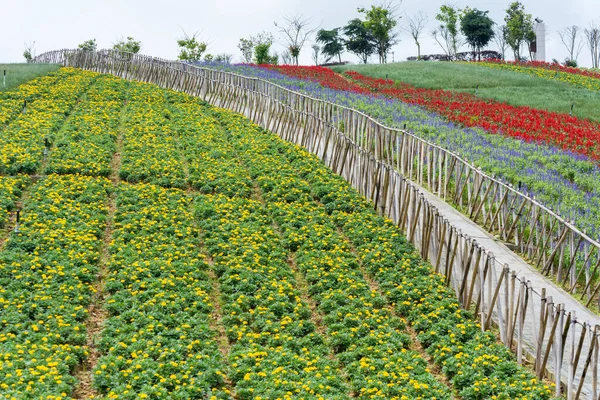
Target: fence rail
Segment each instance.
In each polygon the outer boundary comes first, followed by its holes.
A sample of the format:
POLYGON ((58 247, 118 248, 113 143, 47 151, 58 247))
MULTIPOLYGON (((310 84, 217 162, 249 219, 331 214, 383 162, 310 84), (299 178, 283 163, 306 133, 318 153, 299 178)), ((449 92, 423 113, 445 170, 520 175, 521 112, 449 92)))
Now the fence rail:
POLYGON ((475 310, 484 331, 495 326, 501 340, 516 353, 519 363, 530 363, 538 377, 555 379, 557 395, 566 394, 568 399, 598 399, 598 356, 600 327, 578 321, 575 312, 553 302, 543 288, 535 288, 506 265, 499 264, 492 254, 463 232, 454 227, 424 195, 423 187, 452 204, 474 221, 509 244, 547 275, 582 299, 586 306, 600 302, 600 244, 548 208, 510 186, 486 174, 457 155, 404 130, 386 127, 361 112, 286 89, 268 81, 151 57, 114 51, 86 52, 79 50, 58 50, 39 55, 34 62, 54 63, 112 74, 128 79, 154 83, 162 87, 185 92, 215 105, 242 113, 261 126, 278 134, 284 139, 306 147, 372 201, 379 213, 392 219, 454 289, 462 307, 475 310))

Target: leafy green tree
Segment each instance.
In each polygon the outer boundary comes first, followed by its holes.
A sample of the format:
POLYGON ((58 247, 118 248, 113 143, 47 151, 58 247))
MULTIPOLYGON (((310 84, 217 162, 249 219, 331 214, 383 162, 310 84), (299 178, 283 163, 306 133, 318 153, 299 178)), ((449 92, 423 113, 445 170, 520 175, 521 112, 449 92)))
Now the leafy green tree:
POLYGON ((517 61, 521 60, 521 46, 526 42, 535 37, 535 33, 533 31, 533 22, 532 15, 526 13, 523 4, 516 0, 515 2, 511 3, 506 11, 506 15, 504 19, 506 24, 506 40, 509 46, 513 51, 515 59, 517 61))
POLYGON ((348 24, 343 28, 344 33, 347 38, 344 43, 345 44, 346 50, 356 55, 366 64, 370 55, 376 52, 375 38, 373 36, 371 32, 360 19, 356 18, 348 22, 348 24))
POLYGON ((132 37, 127 37, 125 41, 122 37, 117 42, 113 44, 113 49, 118 51, 131 53, 135 54, 139 53, 142 47, 141 41, 137 41, 132 37))
POLYGON ((92 39, 85 41, 77 46, 79 47, 78 48, 84 51, 88 51, 92 52, 96 51, 97 47, 96 39, 92 39))
POLYGON ((464 12, 461 18, 461 30, 465 37, 468 44, 472 47, 473 51, 479 53, 479 60, 481 60, 481 51, 491 40, 494 36, 494 31, 493 29, 494 23, 488 16, 488 11, 479 11, 481 10, 467 8, 464 12))
POLYGON ((274 41, 273 35, 269 32, 263 31, 256 35, 245 38, 241 38, 238 44, 238 48, 242 53, 242 58, 245 63, 251 63, 253 58, 256 46, 262 44, 269 44, 270 47, 274 41))
POLYGON ((400 17, 395 15, 396 8, 391 6, 391 2, 384 5, 377 6, 373 5, 370 9, 360 8, 357 11, 365 15, 364 26, 370 31, 374 41, 379 58, 380 63, 387 63, 387 54, 391 47, 397 43, 398 33, 394 31, 400 17))
POLYGON ((318 31, 316 37, 316 41, 323 44, 321 49, 321 53, 327 56, 326 62, 330 61, 333 57, 337 56, 340 63, 341 61, 341 54, 344 49, 344 45, 343 40, 339 32, 341 28, 334 28, 336 29, 328 30, 322 29, 318 31))
POLYGON ((276 54, 270 56, 270 51, 271 43, 262 43, 255 46, 254 51, 255 57, 254 62, 257 64, 277 64, 278 58, 276 54))
POLYGON ((196 62, 201 60, 203 54, 207 49, 207 44, 204 42, 199 42, 195 34, 191 36, 187 35, 184 31, 184 38, 176 40, 179 47, 178 59, 183 61, 196 62))
POLYGON ((445 49, 450 57, 455 57, 460 46, 459 37, 459 12, 461 11, 454 6, 447 4, 445 4, 440 7, 440 12, 435 17, 441 24, 438 30, 434 31, 434 36, 439 43, 436 33, 440 34, 446 43, 446 49, 445 49))

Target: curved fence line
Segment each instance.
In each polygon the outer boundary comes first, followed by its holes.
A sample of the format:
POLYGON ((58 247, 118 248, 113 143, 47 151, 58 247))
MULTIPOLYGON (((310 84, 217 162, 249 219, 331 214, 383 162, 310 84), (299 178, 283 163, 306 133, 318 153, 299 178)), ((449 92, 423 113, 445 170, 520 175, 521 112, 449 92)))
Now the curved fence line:
POLYGON ((78 50, 58 50, 40 55, 35 60, 109 73, 129 79, 154 83, 162 87, 182 91, 201 98, 212 104, 242 113, 261 126, 276 133, 284 139, 304 146, 371 200, 380 213, 392 219, 427 259, 454 289, 462 306, 475 312, 484 331, 495 325, 501 340, 516 353, 518 361, 531 363, 538 377, 555 379, 557 395, 565 392, 568 398, 598 398, 598 357, 600 328, 578 320, 575 313, 546 296, 545 289, 537 287, 497 261, 492 253, 452 225, 428 199, 421 186, 456 206, 477 223, 509 242, 543 271, 569 287, 572 293, 581 293, 588 304, 597 299, 600 286, 597 270, 600 263, 600 245, 549 209, 511 187, 487 175, 460 157, 407 131, 385 127, 363 113, 304 95, 263 80, 156 58, 113 51, 85 52, 78 50))

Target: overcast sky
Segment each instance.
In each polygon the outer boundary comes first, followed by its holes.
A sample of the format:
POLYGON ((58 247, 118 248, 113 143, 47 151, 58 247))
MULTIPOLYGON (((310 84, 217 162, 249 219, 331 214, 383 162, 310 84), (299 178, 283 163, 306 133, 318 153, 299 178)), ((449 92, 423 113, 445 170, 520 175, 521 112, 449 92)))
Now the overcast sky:
MULTIPOLYGON (((283 15, 302 15, 312 19, 312 26, 328 29, 345 25, 350 20, 359 16, 356 7, 368 7, 379 0, 188 0, 165 1, 149 0, 135 1, 129 0, 0 0, 2 19, 0 26, 0 62, 21 62, 25 43, 35 42, 36 54, 55 49, 71 48, 88 39, 95 38, 100 49, 110 47, 120 37, 132 36, 143 43, 142 53, 170 59, 177 56, 176 39, 183 36, 183 28, 189 35, 199 31, 199 37, 209 43, 209 54, 229 53, 234 55, 234 61, 240 61, 240 53, 237 47, 239 39, 265 30, 273 33, 277 41, 273 50, 281 52, 283 48, 274 21, 282 22, 283 15)), ((556 31, 570 25, 587 26, 592 20, 600 25, 600 0, 522 0, 527 12, 545 21, 547 32, 547 62, 555 58, 562 61, 568 55, 556 31)), ((405 0, 397 3, 400 15, 412 15, 422 10, 429 18, 422 43, 422 54, 443 53, 430 36, 430 31, 436 27, 435 15, 445 0, 405 0)), ((495 22, 502 24, 506 9, 510 1, 474 0, 459 0, 451 3, 461 7, 468 6, 486 11, 495 22)), ((402 32, 400 43, 393 47, 393 57, 397 61, 416 54, 416 47, 408 34, 402 32)), ((302 51, 300 61, 304 64, 311 64, 310 41, 302 51)), ((588 50, 584 47, 579 58, 580 65, 590 66, 588 50)), ((350 54, 345 54, 342 59, 355 62, 359 59, 350 54)), ((406 17, 399 22, 400 28, 406 24, 406 17)), ((490 49, 497 49, 492 43, 490 49)))

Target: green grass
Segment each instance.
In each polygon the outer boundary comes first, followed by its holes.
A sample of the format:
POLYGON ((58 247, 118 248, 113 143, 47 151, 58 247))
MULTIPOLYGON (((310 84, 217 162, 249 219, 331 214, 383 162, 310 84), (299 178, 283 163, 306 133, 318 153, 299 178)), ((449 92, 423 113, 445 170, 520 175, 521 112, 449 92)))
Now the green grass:
POLYGON ((569 113, 571 104, 575 104, 574 115, 580 118, 587 118, 600 122, 600 91, 593 91, 575 87, 566 83, 539 78, 513 71, 503 71, 472 64, 464 64, 445 62, 403 62, 383 65, 352 65, 332 68, 337 72, 341 72, 345 70, 353 70, 365 75, 377 78, 387 78, 407 83, 421 88, 454 90, 464 92, 475 93, 475 88, 479 85, 478 97, 491 99, 517 106, 527 106, 562 113, 569 113))
POLYGON ((58 69, 60 65, 50 64, 35 64, 15 63, 13 64, 0 64, 0 92, 10 90, 26 82, 39 76, 45 75, 58 69), (6 86, 3 86, 3 73, 6 69, 6 86))

